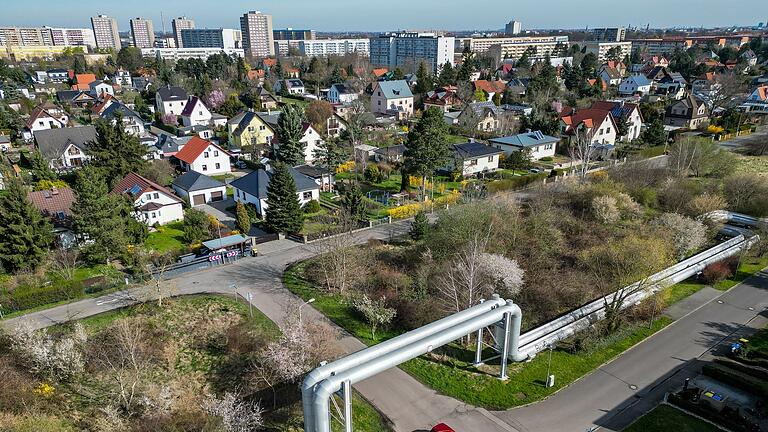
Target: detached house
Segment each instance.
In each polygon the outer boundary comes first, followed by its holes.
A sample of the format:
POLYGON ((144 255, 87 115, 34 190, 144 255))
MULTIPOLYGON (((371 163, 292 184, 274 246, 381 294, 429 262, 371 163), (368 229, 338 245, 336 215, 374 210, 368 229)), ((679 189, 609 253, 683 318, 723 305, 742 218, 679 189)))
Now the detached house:
POLYGON ((642 115, 638 104, 630 103, 626 103, 622 101, 617 102, 605 101, 594 102, 591 108, 605 110, 610 112, 617 124, 622 121, 626 122, 628 131, 626 135, 617 137, 623 141, 630 142, 638 138, 641 133, 643 122, 642 115))
POLYGON ((561 131, 564 135, 570 139, 584 137, 594 144, 614 145, 616 142, 618 128, 612 115, 608 110, 592 108, 584 109, 577 109, 566 107, 561 113, 560 119, 561 131))
POLYGON ((183 220, 183 201, 166 188, 135 173, 129 173, 114 187, 111 193, 127 195, 132 201, 135 211, 135 218, 149 226, 157 224, 161 225, 177 221, 183 220))
POLYGON ((228 120, 227 127, 230 148, 241 148, 244 146, 270 146, 275 136, 275 130, 262 118, 253 111, 249 110, 240 113, 228 120))
POLYGON ((22 136, 27 141, 32 141, 34 134, 40 131, 67 127, 69 120, 68 114, 60 110, 50 110, 41 105, 34 109, 27 120, 22 136))
POLYGON ((194 126, 206 126, 217 127, 226 125, 227 121, 227 118, 217 113, 212 113, 203 102, 196 96, 191 96, 181 114, 182 122, 183 126, 187 127, 194 126))
POLYGON ((91 113, 103 119, 110 119, 114 125, 117 115, 122 116, 122 120, 126 132, 138 136, 143 136, 145 133, 145 128, 144 121, 139 114, 129 108, 125 104, 108 95, 100 102, 92 107, 91 113))
POLYGON ((287 94, 300 96, 306 94, 306 89, 303 82, 297 78, 291 79, 285 79, 277 81, 274 87, 274 91, 279 94, 283 92, 287 93, 287 94))
POLYGON ((645 95, 651 92, 651 82, 644 75, 634 75, 624 79, 619 85, 618 89, 618 93, 624 95, 636 95, 634 94, 645 95))
POLYGON ((346 104, 358 99, 359 94, 344 84, 333 84, 330 88, 328 94, 328 101, 333 104, 346 104))
POLYGON ((76 74, 74 77, 75 84, 72 85, 71 89, 77 91, 90 91, 90 84, 97 80, 96 76, 93 74, 76 74))
POLYGON ((450 169, 460 171, 462 175, 466 177, 476 175, 480 173, 486 173, 495 171, 499 169, 500 156, 505 151, 477 142, 472 141, 465 143, 453 145, 453 163, 450 169))
POLYGON ((110 84, 100 80, 97 80, 90 83, 89 87, 89 91, 94 97, 99 98, 107 95, 114 96, 115 92, 114 87, 110 84))
POLYGON ((230 159, 230 154, 218 145, 194 135, 174 156, 174 157, 180 161, 181 168, 185 171, 196 171, 203 174, 212 175, 226 174, 231 172, 230 159))
POLYGON ((278 101, 276 97, 261 86, 256 91, 256 95, 260 101, 261 109, 268 110, 272 110, 277 109, 278 105, 278 101))
POLYGON ((400 119, 410 118, 413 114, 414 110, 413 103, 413 95, 410 88, 405 80, 397 80, 395 81, 380 81, 374 83, 371 99, 371 111, 375 114, 394 114, 400 119))
MULTIPOLYGON (((230 185, 233 189, 235 201, 245 204, 250 204, 254 205, 259 215, 265 217, 268 210, 267 193, 267 188, 270 180, 273 174, 263 169, 259 169, 248 174, 231 182, 230 185)), ((319 200, 319 196, 320 186, 311 178, 301 173, 294 168, 287 168, 293 178, 296 185, 297 197, 302 206, 312 200, 319 200)))
POLYGON ((164 116, 170 114, 178 116, 183 112, 188 100, 188 96, 186 92, 183 88, 175 86, 166 86, 158 89, 156 93, 156 107, 161 116, 164 116))
POLYGON ((489 101, 493 99, 494 95, 498 93, 503 95, 506 88, 506 83, 502 81, 477 80, 472 83, 475 91, 481 91, 488 95, 487 97, 489 101))
POLYGON ((189 204, 193 207, 205 204, 225 200, 227 195, 225 184, 215 179, 195 171, 189 171, 179 176, 173 181, 172 188, 179 196, 188 200, 189 204))
POLYGON ((425 110, 431 107, 435 107, 439 109, 444 113, 449 111, 453 107, 461 105, 461 101, 456 94, 456 88, 452 86, 447 86, 445 87, 427 92, 423 100, 425 110))
POLYGON ((96 129, 91 125, 87 125, 89 126, 44 130, 40 131, 35 134, 35 139, 38 149, 45 160, 49 162, 49 166, 56 171, 64 171, 79 167, 86 163, 91 158, 87 154, 87 150, 91 142, 94 142, 97 138, 96 129))
POLYGON ((505 137, 495 138, 489 140, 489 145, 503 151, 506 157, 517 151, 528 151, 530 155, 531 160, 535 161, 545 157, 554 157, 560 138, 545 135, 539 131, 528 132, 505 137))
MULTIPOLYGON (((299 141, 304 145, 304 159, 305 163, 312 163, 315 159, 314 153, 324 142, 322 135, 308 122, 302 122, 302 131, 303 135, 299 141)), ((273 130, 277 130, 277 122, 281 113, 264 114, 257 114, 270 125, 273 130)), ((276 135, 272 140, 272 147, 275 152, 278 153, 280 148, 279 136, 276 135)))
POLYGON ((708 123, 709 111, 704 101, 690 94, 689 96, 673 104, 666 109, 664 121, 665 125, 692 129, 696 129, 708 123))

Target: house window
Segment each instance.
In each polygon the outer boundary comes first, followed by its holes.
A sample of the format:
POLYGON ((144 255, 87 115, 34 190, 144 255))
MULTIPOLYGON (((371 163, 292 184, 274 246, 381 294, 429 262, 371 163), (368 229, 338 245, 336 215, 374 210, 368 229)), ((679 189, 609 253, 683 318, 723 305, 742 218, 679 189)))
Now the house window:
POLYGON ((253 132, 254 130, 255 129, 251 126, 249 126, 248 129, 249 132, 253 132))
POLYGON ((153 196, 154 199, 159 199, 159 193, 154 193, 153 196))
POLYGON ((308 192, 303 192, 303 197, 302 195, 303 200, 307 201, 312 199, 312 192, 310 191, 308 192))
POLYGON ((220 169, 220 163, 216 163, 215 166, 216 169, 220 169))
POLYGON ((259 128, 260 131, 262 131, 266 130, 266 126, 262 125, 260 125, 259 128))
POLYGON ((379 106, 381 106, 381 100, 379 100, 378 103, 379 106))
POLYGON ((154 219, 156 217, 156 213, 154 212, 151 213, 151 218, 154 219))
POLYGON ((203 171, 207 171, 207 165, 202 165, 202 169, 203 171))
POLYGON ((473 159, 470 161, 470 165, 473 166, 474 166, 478 164, 478 160, 477 159, 473 159))
POLYGON ((488 162, 493 162, 494 158, 494 156, 489 156, 488 158, 488 162))
POLYGON ((209 152, 205 151, 207 152, 204 152, 204 158, 209 158, 209 152))

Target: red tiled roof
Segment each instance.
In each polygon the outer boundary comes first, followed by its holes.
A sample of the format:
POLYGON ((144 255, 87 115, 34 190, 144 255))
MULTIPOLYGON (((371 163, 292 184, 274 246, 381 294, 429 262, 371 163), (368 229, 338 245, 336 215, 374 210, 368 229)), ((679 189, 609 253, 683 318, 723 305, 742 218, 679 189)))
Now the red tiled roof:
POLYGON ((374 68, 372 72, 374 76, 379 77, 387 73, 388 72, 388 68, 374 68))
POLYGON ((71 188, 55 188, 50 190, 34 191, 28 192, 27 196, 31 203, 44 215, 50 217, 55 217, 59 212, 64 213, 65 217, 69 217, 72 215, 71 211, 71 207, 75 200, 75 196, 71 188))
POLYGON ((561 119, 569 126, 568 130, 570 131, 574 127, 582 123, 589 128, 602 124, 606 117, 610 117, 612 123, 616 126, 612 116, 608 110, 595 108, 581 108, 574 111, 573 108, 565 107, 561 115, 561 119))
POLYGON ((276 65, 277 63, 277 59, 264 58, 262 61, 262 64, 266 67, 271 67, 276 65))
POLYGON ((502 81, 477 80, 473 83, 476 91, 480 90, 484 91, 489 94, 494 93, 503 93, 506 88, 506 84, 502 81))
POLYGON ((102 101, 96 104, 91 108, 91 112, 94 114, 99 115, 112 103, 112 100, 113 96, 109 94, 105 94, 103 97, 102 101))
POLYGON ((176 158, 189 164, 193 163, 208 147, 210 145, 217 147, 221 152, 229 153, 217 145, 207 140, 203 139, 198 136, 194 136, 175 156, 176 158))
POLYGON ((110 193, 117 194, 129 193, 134 197, 141 194, 152 191, 162 192, 177 201, 183 202, 166 188, 158 184, 135 173, 131 172, 126 175, 113 189, 110 193), (133 187, 137 187, 136 192, 132 191, 133 187))

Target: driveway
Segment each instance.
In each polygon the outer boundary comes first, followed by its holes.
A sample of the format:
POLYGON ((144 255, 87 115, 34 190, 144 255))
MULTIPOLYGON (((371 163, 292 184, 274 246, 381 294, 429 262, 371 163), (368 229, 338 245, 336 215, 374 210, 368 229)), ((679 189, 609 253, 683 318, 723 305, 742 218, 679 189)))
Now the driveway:
POLYGON ((719 141, 718 144, 723 148, 730 151, 739 151, 746 142, 757 137, 762 137, 768 140, 768 126, 762 126, 757 128, 756 132, 750 135, 746 135, 735 137, 726 141, 719 141))
POLYGON ((232 213, 227 211, 226 208, 236 205, 234 199, 229 198, 224 200, 216 202, 212 202, 194 207, 200 210, 211 216, 216 218, 231 229, 235 229, 236 222, 235 215, 232 213))

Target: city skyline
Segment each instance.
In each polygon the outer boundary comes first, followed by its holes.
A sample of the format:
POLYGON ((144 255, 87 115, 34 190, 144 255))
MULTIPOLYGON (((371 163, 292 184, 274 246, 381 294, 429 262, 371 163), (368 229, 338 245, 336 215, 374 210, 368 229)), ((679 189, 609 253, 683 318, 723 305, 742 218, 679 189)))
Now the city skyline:
MULTIPOLYGON (((749 10, 762 5, 761 0, 741 0, 738 7, 722 9, 714 0, 698 1, 695 8, 685 2, 671 3, 660 0, 647 0, 641 7, 630 5, 616 8, 607 0, 593 0, 589 6, 574 10, 573 3, 562 0, 547 0, 546 14, 541 13, 541 3, 526 2, 503 14, 460 14, 457 9, 467 4, 454 1, 423 0, 416 4, 402 0, 392 0, 389 7, 376 10, 361 2, 346 0, 330 0, 323 2, 299 0, 284 3, 260 4, 241 0, 229 1, 225 7, 210 8, 210 3, 170 0, 163 2, 160 10, 157 3, 144 0, 106 5, 92 0, 81 1, 80 13, 74 14, 68 4, 43 0, 36 14, 25 13, 25 5, 18 3, 4 5, 4 13, 0 20, 0 26, 21 26, 90 27, 89 17, 102 14, 117 18, 119 29, 123 33, 129 30, 129 19, 140 16, 153 20, 155 31, 171 32, 171 19, 180 16, 186 16, 197 21, 198 28, 239 28, 239 17, 247 11, 255 9, 274 16, 274 28, 305 28, 321 31, 389 31, 403 29, 476 30, 502 29, 508 21, 514 19, 522 22, 523 29, 573 29, 607 26, 644 26, 648 24, 654 28, 677 27, 719 27, 755 25, 768 18, 755 17, 749 10), (657 12, 659 6, 669 12, 660 16, 657 12), (456 13, 446 6, 456 6, 456 13)), ((484 3, 484 10, 504 10, 508 4, 499 0, 484 3)))

